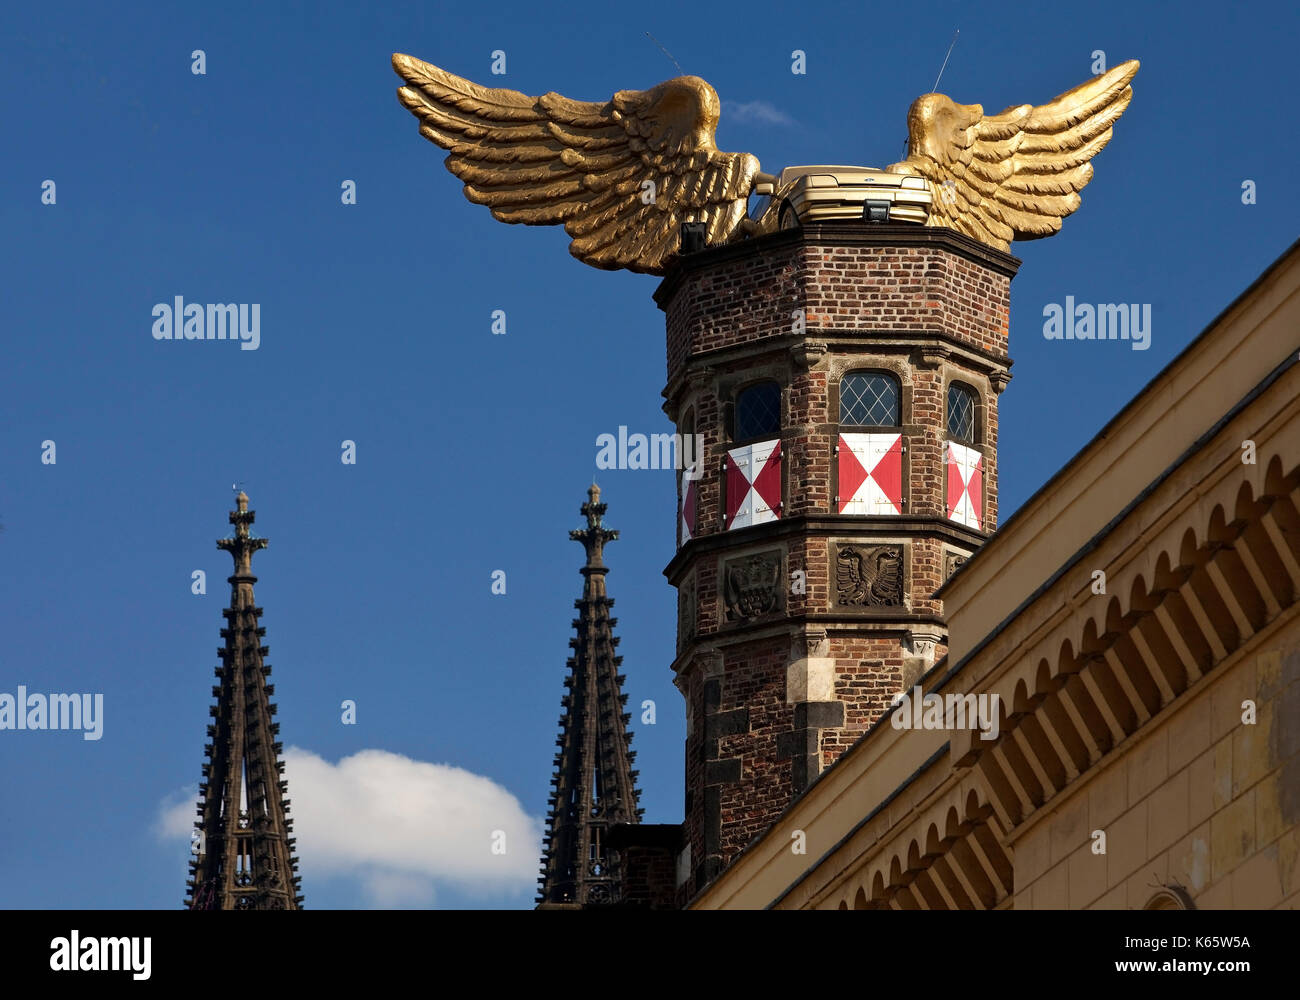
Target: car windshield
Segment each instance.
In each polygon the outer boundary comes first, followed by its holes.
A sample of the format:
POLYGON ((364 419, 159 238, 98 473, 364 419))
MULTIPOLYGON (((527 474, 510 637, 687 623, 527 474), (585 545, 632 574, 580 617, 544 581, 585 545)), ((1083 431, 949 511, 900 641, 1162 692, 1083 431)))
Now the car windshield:
POLYGON ((771 195, 761 195, 753 203, 749 211, 749 217, 754 220, 759 220, 771 203, 771 195))

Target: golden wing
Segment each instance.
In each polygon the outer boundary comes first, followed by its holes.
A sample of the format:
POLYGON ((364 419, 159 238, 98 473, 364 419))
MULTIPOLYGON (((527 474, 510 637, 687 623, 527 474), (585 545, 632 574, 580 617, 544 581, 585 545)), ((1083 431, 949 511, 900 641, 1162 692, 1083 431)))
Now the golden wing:
POLYGON ((1080 205, 1079 191, 1092 179, 1091 158, 1110 141, 1113 125, 1132 100, 1131 80, 1140 66, 1132 59, 1076 87, 1043 106, 1020 105, 986 118, 980 105, 958 105, 942 94, 926 94, 913 103, 908 115, 909 141, 907 159, 888 168, 891 172, 921 175, 929 179, 934 199, 927 225, 948 226, 1005 251, 1011 241, 1048 237, 1059 230, 1063 219, 1080 205))
POLYGON ((720 106, 714 89, 699 77, 679 77, 646 91, 619 91, 606 103, 574 101, 553 93, 534 98, 512 90, 483 87, 412 57, 395 53, 392 66, 407 85, 397 90, 400 101, 421 121, 420 134, 449 151, 445 166, 464 182, 468 200, 488 206, 499 221, 532 225, 562 224, 572 238, 570 253, 595 267, 660 274, 678 247, 681 222, 706 222, 708 244, 725 241, 744 216, 760 165, 754 155, 718 152, 714 140, 720 106))

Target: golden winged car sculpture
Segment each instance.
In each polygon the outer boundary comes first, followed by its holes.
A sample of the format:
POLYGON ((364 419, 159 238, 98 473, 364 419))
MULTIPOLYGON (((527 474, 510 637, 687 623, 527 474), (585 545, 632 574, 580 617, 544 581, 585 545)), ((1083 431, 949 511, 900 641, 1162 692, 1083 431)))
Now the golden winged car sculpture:
POLYGON ((898 206, 893 218, 924 218, 927 225, 949 227, 1004 251, 1011 241, 1051 236, 1080 204, 1079 192, 1092 177, 1091 158, 1110 141, 1113 125, 1130 103, 1138 61, 1127 61, 1040 106, 1020 105, 986 117, 980 105, 959 105, 940 93, 918 97, 908 113, 908 157, 882 171, 859 167, 788 168, 779 178, 761 172, 753 154, 720 152, 714 143, 721 105, 713 88, 699 77, 681 76, 644 91, 619 91, 606 103, 575 101, 551 92, 536 98, 508 89, 484 87, 410 56, 394 54, 393 67, 406 84, 397 90, 400 101, 420 120, 420 134, 449 152, 445 166, 464 182, 465 196, 503 222, 565 226, 573 256, 595 267, 661 274, 679 248, 681 223, 703 222, 707 245, 755 233, 800 221, 798 187, 839 186, 835 207, 823 200, 815 217, 859 217, 873 190, 885 192, 898 206), (750 194, 764 194, 779 210, 746 215, 750 194))

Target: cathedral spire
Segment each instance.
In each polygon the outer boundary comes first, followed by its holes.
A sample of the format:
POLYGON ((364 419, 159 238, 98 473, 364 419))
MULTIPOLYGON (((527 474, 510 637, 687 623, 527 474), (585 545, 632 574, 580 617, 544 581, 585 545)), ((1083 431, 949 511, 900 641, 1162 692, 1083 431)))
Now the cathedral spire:
POLYGON ((630 768, 636 753, 628 748, 632 737, 627 728, 630 716, 622 711, 627 696, 620 692, 625 678, 616 671, 623 658, 614 652, 619 640, 611 634, 618 621, 608 613, 614 602, 605 594, 604 544, 618 538, 618 532, 603 527, 606 505, 600 502, 600 489, 593 482, 582 510, 588 527, 570 532, 571 538, 582 543, 586 552, 583 597, 574 602, 580 616, 572 621, 577 634, 569 642, 575 653, 570 659, 557 747, 548 830, 544 846, 538 903, 586 906, 618 902, 620 881, 619 856, 606 846, 607 833, 613 825, 639 822, 642 810, 637 808, 636 771, 630 768))
POLYGON ((268 543, 250 532, 255 513, 248 509, 248 496, 241 490, 229 518, 235 536, 217 540, 217 547, 232 554, 231 606, 223 612, 228 626, 220 631, 225 644, 218 652, 223 664, 214 670, 221 683, 211 690, 218 703, 209 709, 215 723, 209 726, 200 798, 187 906, 192 909, 300 909, 302 904, 288 816, 287 783, 282 780, 281 744, 275 740, 280 725, 270 720, 277 710, 270 700, 275 686, 266 682, 272 668, 263 661, 269 650, 260 643, 265 633, 253 595, 252 555, 268 543))
POLYGON ((582 571, 590 583, 594 575, 599 575, 603 591, 603 575, 608 571, 603 562, 603 551, 605 543, 618 538, 618 532, 609 530, 603 527, 602 520, 608 505, 599 502, 600 488, 593 482, 587 492, 589 500, 579 510, 587 519, 587 529, 569 531, 571 539, 582 542, 586 551, 587 561, 582 571))

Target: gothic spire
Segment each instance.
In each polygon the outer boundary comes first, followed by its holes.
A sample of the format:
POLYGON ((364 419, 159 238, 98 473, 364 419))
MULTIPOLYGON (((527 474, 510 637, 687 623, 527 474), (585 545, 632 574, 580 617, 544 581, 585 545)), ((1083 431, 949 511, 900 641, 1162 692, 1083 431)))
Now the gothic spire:
POLYGON ((277 710, 271 701, 275 686, 266 682, 272 668, 263 661, 269 649, 260 643, 266 629, 258 624, 262 609, 254 605, 251 557, 268 543, 249 532, 256 514, 248 508, 248 496, 241 491, 236 498, 238 508, 228 514, 235 536, 218 540, 217 547, 230 553, 234 563, 230 607, 223 612, 228 626, 220 631, 225 645, 217 651, 223 663, 214 670, 221 683, 211 690, 218 702, 208 710, 216 722, 208 727, 207 764, 203 765, 196 828, 198 837, 190 867, 188 907, 192 909, 300 909, 302 904, 288 816, 287 783, 282 780, 281 744, 275 740, 280 725, 270 720, 277 710))
POLYGON ((625 677, 616 671, 623 659, 614 652, 619 640, 611 634, 618 620, 608 614, 614 603, 606 594, 603 545, 618 538, 618 532, 604 528, 602 521, 607 506, 599 502, 600 490, 593 482, 581 511, 587 521, 587 528, 569 532, 572 539, 583 543, 586 553, 583 596, 573 604, 580 614, 573 622, 577 635, 569 641, 575 655, 568 659, 567 694, 563 697, 549 820, 541 869, 538 904, 599 905, 618 901, 620 879, 618 854, 605 846, 607 832, 614 824, 639 822, 642 811, 637 806, 636 771, 630 768, 636 753, 628 748, 632 737, 627 727, 630 717, 622 711, 627 697, 620 692, 625 677))

